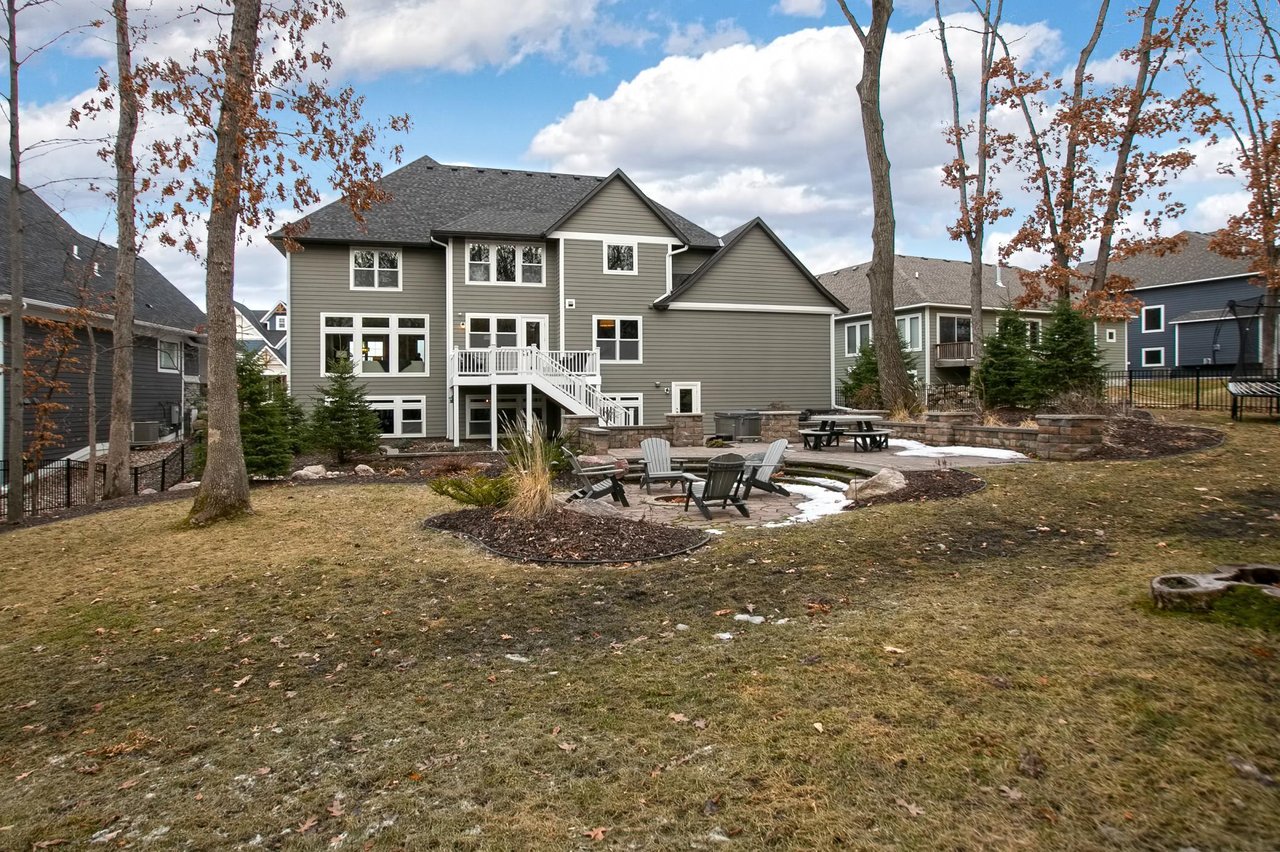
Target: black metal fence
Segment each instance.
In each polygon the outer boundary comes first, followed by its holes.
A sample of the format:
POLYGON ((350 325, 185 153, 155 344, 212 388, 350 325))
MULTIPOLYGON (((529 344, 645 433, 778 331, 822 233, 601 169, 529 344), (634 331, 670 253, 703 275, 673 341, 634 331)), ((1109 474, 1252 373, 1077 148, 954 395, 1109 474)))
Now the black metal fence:
MULTIPOLYGON (((63 459, 47 464, 24 478, 24 513, 29 516, 83 505, 88 502, 91 489, 96 498, 101 497, 106 478, 106 463, 97 463, 91 478, 89 462, 63 459)), ((133 494, 139 494, 147 490, 163 492, 185 479, 191 465, 191 452, 184 442, 178 445, 172 452, 154 463, 130 467, 133 494)), ((7 499, 3 499, 7 491, 8 461, 0 461, 0 521, 7 516, 7 499)))
MULTIPOLYGON (((1106 394, 1109 402, 1143 408, 1180 408, 1202 410, 1231 410, 1231 397, 1227 388, 1228 381, 1277 381, 1277 370, 1258 371, 1248 376, 1231 376, 1231 368, 1205 367, 1151 368, 1114 371, 1106 373, 1106 394)), ((1243 410, 1266 413, 1277 413, 1277 401, 1273 399, 1248 398, 1239 400, 1243 410)))

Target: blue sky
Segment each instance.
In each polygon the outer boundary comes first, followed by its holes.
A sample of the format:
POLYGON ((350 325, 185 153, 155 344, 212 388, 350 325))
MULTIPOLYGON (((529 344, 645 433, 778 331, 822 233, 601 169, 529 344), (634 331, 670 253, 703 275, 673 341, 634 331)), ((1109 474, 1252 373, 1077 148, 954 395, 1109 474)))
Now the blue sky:
MULTIPOLYGON (((406 161, 426 154, 444 162, 605 174, 621 166, 654 198, 720 233, 756 215, 765 217, 816 273, 869 257, 870 203, 855 94, 860 51, 835 0, 761 0, 757 2, 611 0, 347 0, 348 19, 323 33, 335 56, 334 80, 351 83, 367 96, 369 115, 410 112, 414 129, 402 137, 406 161)), ((958 258, 968 256, 962 244, 950 241, 943 230, 954 216, 952 195, 938 184, 938 167, 949 154, 941 133, 950 107, 933 28, 932 3, 899 2, 885 65, 885 115, 894 167, 899 253, 958 258)), ((98 66, 111 61, 112 46, 97 32, 66 37, 23 70, 25 143, 66 136, 66 111, 93 90, 98 66)), ((110 174, 87 141, 28 158, 24 178, 84 232, 111 238, 110 203, 87 185, 110 174)), ((1052 4, 1016 0, 1006 5, 1007 28, 1030 65, 1059 72, 1069 65, 1096 13, 1096 4, 1071 0, 1052 4)), ((1221 152, 1209 150, 1176 188, 1191 209, 1183 224, 1199 230, 1217 226, 1240 197, 1238 187, 1214 171, 1221 152)), ((237 261, 237 295, 250 304, 267 306, 283 296, 284 261, 255 234, 237 261)), ((99 16, 106 0, 63 0, 62 5, 32 12, 24 28, 30 42, 72 21, 99 16)), ((200 265, 150 242, 144 254, 202 305, 200 265)), ((1133 34, 1119 3, 1097 55, 1100 76, 1124 71, 1113 55, 1133 34)), ((158 28, 152 51, 187 49, 201 39, 200 31, 166 24, 158 28)), ((972 63, 963 32, 954 31, 952 48, 958 64, 972 63)), ((994 228, 987 255, 1017 224, 1008 219, 994 228)), ((164 19, 182 0, 155 0, 157 18, 164 19)), ((1017 203, 1017 184, 1010 172, 1004 186, 1017 203)), ((962 15, 967 3, 952 2, 951 11, 962 15)))

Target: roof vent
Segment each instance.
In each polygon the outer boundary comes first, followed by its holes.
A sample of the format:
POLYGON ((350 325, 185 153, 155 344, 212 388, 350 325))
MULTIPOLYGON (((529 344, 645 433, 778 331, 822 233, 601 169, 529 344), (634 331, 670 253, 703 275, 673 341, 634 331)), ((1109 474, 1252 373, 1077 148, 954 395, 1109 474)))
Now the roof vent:
POLYGON ((914 274, 914 278, 919 279, 920 277, 919 273, 917 270, 914 274))
POLYGON ((71 248, 72 248, 72 254, 73 258, 78 259, 80 258, 79 248, 78 244, 73 244, 71 248))

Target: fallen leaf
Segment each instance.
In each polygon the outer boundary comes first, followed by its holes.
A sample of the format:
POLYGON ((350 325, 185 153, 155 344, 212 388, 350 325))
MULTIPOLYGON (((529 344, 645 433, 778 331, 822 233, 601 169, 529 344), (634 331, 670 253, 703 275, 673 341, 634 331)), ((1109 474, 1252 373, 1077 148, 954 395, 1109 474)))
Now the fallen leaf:
POLYGON ((21 781, 25 779, 31 775, 33 771, 28 771, 22 773, 15 777, 14 781, 21 781))
POLYGON ((720 811, 721 794, 718 794, 713 797, 705 801, 703 807, 703 812, 704 816, 710 816, 720 811))
POLYGON ((731 608, 726 608, 715 611, 714 616, 722 616, 729 615, 735 611, 731 608))
POLYGON ((1006 798, 1011 801, 1020 801, 1023 797, 1023 793, 1015 788, 1012 788, 1006 785, 1001 785, 999 788, 1000 793, 1006 798))
POLYGON ((318 818, 313 815, 308 817, 298 825, 297 830, 300 834, 304 834, 313 828, 318 823, 318 818))
POLYGON ((407 776, 408 779, 412 781, 417 782, 421 781, 423 777, 419 772, 413 771, 415 772, 410 772, 407 776))
POLYGON ((896 799, 896 804, 906 809, 910 816, 915 817, 924 815, 924 810, 915 804, 908 802, 901 798, 896 799))
POLYGON ((44 841, 38 841, 32 844, 34 849, 43 849, 68 844, 68 839, 58 838, 44 841))
POLYGON ((254 774, 258 776, 264 776, 269 775, 272 771, 271 767, 264 766, 257 769, 254 774))
POLYGON ((693 721, 693 725, 696 729, 701 730, 706 729, 708 724, 707 720, 703 719, 698 719, 693 721))
POLYGON ((902 654, 906 652, 904 650, 893 646, 883 646, 884 651, 891 654, 902 654))
POLYGON ((561 730, 561 726, 557 725, 553 727, 551 732, 553 736, 558 735, 561 730))
POLYGON ((120 783, 117 789, 122 790, 130 789, 138 783, 140 779, 136 778, 128 779, 120 783))
POLYGON ((595 841, 600 841, 604 839, 606 834, 610 829, 602 827, 596 827, 598 828, 591 829, 582 833, 582 836, 587 837, 595 841))
POLYGON ((571 742, 562 742, 558 744, 560 749, 567 752, 571 752, 577 749, 577 745, 571 742))
POLYGON ((813 722, 813 727, 820 733, 824 732, 824 728, 821 722, 813 722))
POLYGON ((335 798, 327 807, 326 809, 329 814, 334 817, 339 817, 344 815, 343 805, 339 799, 335 798))
POLYGON ((252 675, 248 675, 238 680, 233 683, 233 688, 240 688, 252 678, 252 675))
POLYGON ((682 723, 688 721, 687 716, 682 713, 671 713, 667 716, 670 720, 676 723, 682 723))

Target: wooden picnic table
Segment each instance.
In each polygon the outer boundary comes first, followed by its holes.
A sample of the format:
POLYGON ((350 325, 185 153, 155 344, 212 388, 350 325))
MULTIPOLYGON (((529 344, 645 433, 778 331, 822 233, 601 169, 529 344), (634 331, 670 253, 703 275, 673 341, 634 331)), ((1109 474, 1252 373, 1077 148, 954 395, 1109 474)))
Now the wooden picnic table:
POLYGON ((855 449, 861 451, 877 451, 886 448, 889 431, 877 429, 876 424, 884 418, 879 415, 852 413, 854 414, 821 415, 811 420, 802 422, 800 431, 805 447, 819 451, 825 446, 838 445, 841 436, 853 437, 855 449), (816 427, 805 428, 807 424, 816 424, 816 427), (853 426, 845 430, 844 426, 853 426))

